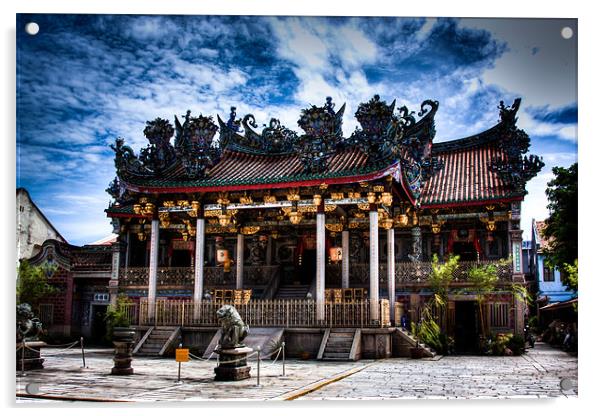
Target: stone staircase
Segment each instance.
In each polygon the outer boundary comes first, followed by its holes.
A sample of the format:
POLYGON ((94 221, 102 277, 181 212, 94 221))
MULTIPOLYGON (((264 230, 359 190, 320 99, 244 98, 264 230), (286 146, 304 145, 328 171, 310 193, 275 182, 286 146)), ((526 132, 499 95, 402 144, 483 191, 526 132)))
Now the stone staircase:
POLYGON ((436 356, 436 352, 429 347, 424 344, 420 342, 408 331, 402 328, 395 328, 395 335, 401 338, 404 345, 402 353, 403 356, 410 356, 409 349, 418 346, 422 351, 423 357, 431 358, 436 356))
POLYGON ((310 289, 310 285, 281 285, 275 295, 275 299, 305 299, 310 289))
POLYGON ((361 337, 361 330, 352 328, 353 329, 334 328, 330 329, 326 329, 317 358, 323 360, 332 360, 347 361, 359 359, 359 344, 361 337))
POLYGON ((180 327, 155 327, 149 329, 140 340, 133 351, 134 354, 144 356, 162 356, 173 348, 180 335, 180 327))

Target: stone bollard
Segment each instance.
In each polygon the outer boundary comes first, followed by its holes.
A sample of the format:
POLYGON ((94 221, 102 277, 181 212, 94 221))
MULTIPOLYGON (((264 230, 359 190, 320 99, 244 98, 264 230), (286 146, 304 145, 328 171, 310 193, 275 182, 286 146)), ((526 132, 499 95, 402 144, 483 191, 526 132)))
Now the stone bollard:
POLYGON ((115 327, 113 334, 113 343, 115 347, 114 362, 114 366, 111 371, 111 375, 131 375, 135 372, 131 366, 132 356, 132 350, 134 342, 135 331, 131 328, 119 327, 115 327))

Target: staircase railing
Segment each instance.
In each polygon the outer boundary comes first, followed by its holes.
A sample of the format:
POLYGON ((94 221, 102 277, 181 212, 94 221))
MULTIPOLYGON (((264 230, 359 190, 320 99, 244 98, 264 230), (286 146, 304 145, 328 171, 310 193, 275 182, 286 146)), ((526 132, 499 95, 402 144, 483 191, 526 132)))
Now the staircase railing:
MULTIPOLYGON (((372 301, 368 299, 337 303, 328 301, 324 305, 324 320, 318 321, 316 317, 316 302, 312 299, 253 299, 243 304, 234 304, 243 321, 251 327, 383 327, 390 326, 388 299, 380 299, 377 304, 378 316, 377 320, 372 320, 370 316, 372 301)), ((155 304, 155 319, 150 319, 148 315, 148 300, 140 300, 140 325, 173 326, 206 326, 215 327, 220 326, 216 313, 223 303, 210 300, 205 300, 198 302, 186 300, 157 300, 155 304)))

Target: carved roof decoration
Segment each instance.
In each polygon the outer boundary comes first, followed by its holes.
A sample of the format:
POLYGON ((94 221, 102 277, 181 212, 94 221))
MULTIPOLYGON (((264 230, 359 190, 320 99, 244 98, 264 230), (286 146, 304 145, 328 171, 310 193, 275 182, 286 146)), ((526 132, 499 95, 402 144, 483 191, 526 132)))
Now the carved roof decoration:
POLYGON ((443 205, 456 202, 461 192, 467 200, 481 201, 525 196, 525 183, 540 170, 543 164, 538 156, 525 156, 529 148, 529 135, 516 127, 516 116, 520 103, 519 98, 509 108, 500 103, 500 122, 489 130, 463 139, 433 144, 436 131, 434 118, 439 106, 438 100, 425 100, 417 113, 404 106, 395 109, 396 102, 386 103, 376 94, 372 99, 359 105, 355 115, 360 125, 348 138, 343 137, 342 125, 345 103, 337 110, 331 97, 321 107, 313 105, 303 110, 297 123, 304 133, 298 133, 283 126, 278 119, 273 118, 259 130, 257 121, 251 113, 237 119, 236 107, 231 107, 227 123, 218 114, 216 124, 211 116, 192 117, 189 110, 181 122, 177 115, 174 120, 175 128, 166 120, 160 118, 147 122, 144 134, 150 143, 137 154, 119 137, 111 147, 115 152, 116 179, 108 185, 107 192, 121 204, 130 202, 136 193, 203 192, 297 186, 312 186, 323 183, 350 183, 375 180, 390 174, 397 180, 413 203, 443 205))

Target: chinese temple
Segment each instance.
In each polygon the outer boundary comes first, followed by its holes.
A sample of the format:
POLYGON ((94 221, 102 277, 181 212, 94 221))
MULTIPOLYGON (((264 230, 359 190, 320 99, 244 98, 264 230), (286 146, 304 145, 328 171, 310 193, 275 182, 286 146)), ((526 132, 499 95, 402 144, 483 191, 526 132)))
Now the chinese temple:
MULTIPOLYGON (((239 119, 233 106, 226 121, 219 116, 176 116, 173 124, 160 118, 147 122, 144 135, 150 143, 137 153, 119 137, 113 146, 117 176, 106 191, 115 199, 106 210, 119 237, 103 249, 70 248, 74 271, 81 269, 82 257, 90 257, 88 264, 102 264, 108 304, 122 294, 130 298, 132 322, 142 328, 143 340, 162 327, 217 328, 215 312, 223 303, 234 304, 251 327, 276 327, 301 330, 318 329, 316 356, 327 355, 329 330, 351 329, 350 339, 362 338, 362 357, 391 356, 392 338, 369 335, 401 325, 403 318, 418 323, 421 309, 432 295, 428 280, 434 254, 441 260, 452 254, 460 256, 460 266, 454 279, 443 329, 456 339, 458 350, 471 350, 478 325, 475 297, 465 277, 469 267, 509 258, 513 260, 499 270, 499 290, 487 298, 486 324, 490 332, 522 332, 524 305, 513 296, 509 286, 524 283, 521 249, 520 211, 526 184, 544 166, 539 157, 527 154, 531 143, 527 134, 516 126, 520 98, 510 106, 500 103, 498 123, 481 134, 434 144, 437 101, 425 100, 416 112, 375 97, 359 106, 355 114, 360 126, 347 138, 341 130, 345 104, 337 108, 329 97, 324 105, 302 109, 296 133, 273 118, 261 128, 251 113, 239 119), (353 328, 364 328, 360 336, 353 328)), ((71 315, 86 314, 86 295, 75 294, 78 302, 71 315)), ((297 334, 299 342, 309 336, 309 332, 297 334)), ((78 291, 94 293, 81 284, 78 291)))

